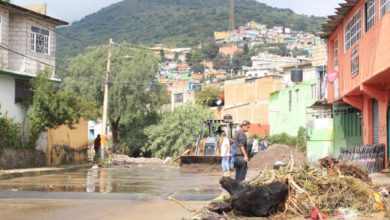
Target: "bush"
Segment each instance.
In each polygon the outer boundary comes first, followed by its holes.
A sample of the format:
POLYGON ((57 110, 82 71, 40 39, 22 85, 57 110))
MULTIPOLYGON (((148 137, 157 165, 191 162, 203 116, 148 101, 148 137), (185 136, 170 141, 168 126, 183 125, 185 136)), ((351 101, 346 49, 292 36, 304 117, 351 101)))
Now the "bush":
POLYGON ((268 138, 269 144, 282 144, 287 145, 296 149, 301 152, 306 152, 306 146, 307 148, 306 139, 306 130, 304 127, 300 127, 298 131, 297 137, 291 136, 286 133, 283 133, 271 136, 268 138))
POLYGON ((23 132, 21 124, 17 123, 14 122, 5 115, 6 116, 0 116, 0 155, 4 149, 7 148, 15 149, 18 148, 23 148, 22 137, 23 132))

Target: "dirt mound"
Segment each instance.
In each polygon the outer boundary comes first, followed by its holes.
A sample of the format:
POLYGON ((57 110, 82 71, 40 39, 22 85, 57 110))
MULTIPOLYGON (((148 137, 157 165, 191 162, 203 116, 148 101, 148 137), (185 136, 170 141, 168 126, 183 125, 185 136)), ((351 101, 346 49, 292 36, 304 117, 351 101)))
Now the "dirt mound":
POLYGON ((249 169, 254 170, 263 170, 267 167, 272 169, 273 165, 278 161, 281 161, 287 164, 289 163, 291 155, 292 153, 294 160, 294 164, 295 166, 299 166, 303 165, 307 162, 306 157, 304 154, 286 145, 277 145, 277 144, 271 146, 265 150, 259 153, 249 161, 249 169))

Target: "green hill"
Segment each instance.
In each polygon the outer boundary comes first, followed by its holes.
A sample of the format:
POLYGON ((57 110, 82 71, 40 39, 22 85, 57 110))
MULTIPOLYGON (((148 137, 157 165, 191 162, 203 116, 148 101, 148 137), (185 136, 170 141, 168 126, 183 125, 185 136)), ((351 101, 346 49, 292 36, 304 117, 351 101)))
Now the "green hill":
MULTIPOLYGON (((69 57, 76 55, 91 43, 100 44, 108 42, 108 38, 112 37, 117 42, 125 41, 136 44, 141 44, 150 45, 156 43, 164 43, 173 46, 192 46, 197 45, 200 41, 211 40, 214 31, 223 31, 228 29, 228 0, 124 0, 124 1, 114 4, 84 18, 68 27, 59 28, 57 57, 59 66, 63 66, 69 57), (79 41, 62 36, 64 35, 87 41, 83 42, 79 41)), ((270 26, 279 25, 289 27, 295 30, 301 30, 309 32, 316 32, 320 30, 320 25, 326 18, 294 14, 293 10, 285 9, 277 9, 255 1, 256 0, 236 0, 235 17, 237 26, 244 24, 252 20, 270 26)))

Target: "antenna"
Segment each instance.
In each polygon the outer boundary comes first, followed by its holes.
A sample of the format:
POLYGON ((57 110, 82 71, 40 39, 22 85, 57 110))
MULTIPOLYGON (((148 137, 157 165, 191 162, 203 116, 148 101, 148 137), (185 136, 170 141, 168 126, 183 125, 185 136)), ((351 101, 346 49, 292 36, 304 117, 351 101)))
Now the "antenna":
POLYGON ((230 1, 229 4, 229 31, 233 33, 235 29, 235 19, 234 17, 235 13, 234 15, 235 10, 233 9, 235 9, 234 0, 228 0, 230 1))

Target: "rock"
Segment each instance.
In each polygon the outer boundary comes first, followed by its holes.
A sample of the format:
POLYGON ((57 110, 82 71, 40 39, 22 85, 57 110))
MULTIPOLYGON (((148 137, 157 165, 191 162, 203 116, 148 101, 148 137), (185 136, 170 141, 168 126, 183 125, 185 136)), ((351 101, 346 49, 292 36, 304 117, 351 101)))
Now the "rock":
POLYGON ((289 191, 288 190, 288 184, 281 182, 274 182, 270 184, 262 186, 253 186, 246 183, 240 182, 233 179, 229 177, 223 177, 220 179, 220 183, 224 189, 228 191, 231 196, 230 204, 235 214, 250 217, 267 217, 280 211, 284 206, 287 200, 289 191))

